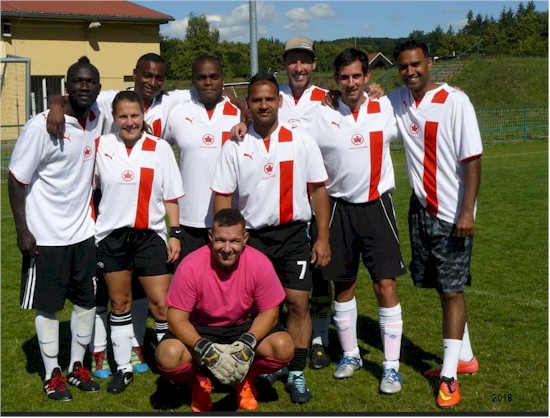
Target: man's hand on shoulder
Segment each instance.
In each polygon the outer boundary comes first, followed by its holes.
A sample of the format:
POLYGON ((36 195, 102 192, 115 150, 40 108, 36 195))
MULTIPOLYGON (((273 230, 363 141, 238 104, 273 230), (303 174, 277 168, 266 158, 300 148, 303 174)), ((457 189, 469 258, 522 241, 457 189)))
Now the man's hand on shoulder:
POLYGON ((241 122, 231 128, 231 135, 230 139, 235 141, 240 142, 244 139, 245 134, 246 134, 248 129, 248 125, 243 122, 241 122))
POLYGON ((65 98, 62 96, 53 96, 49 98, 50 111, 47 116, 46 123, 47 131, 56 139, 63 139, 64 135, 65 127, 65 123, 64 106, 65 98))

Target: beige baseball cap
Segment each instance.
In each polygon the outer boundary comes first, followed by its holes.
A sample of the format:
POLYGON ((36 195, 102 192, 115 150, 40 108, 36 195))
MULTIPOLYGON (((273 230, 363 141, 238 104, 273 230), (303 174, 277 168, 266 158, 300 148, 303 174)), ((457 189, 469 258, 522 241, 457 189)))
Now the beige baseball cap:
POLYGON ((313 55, 313 57, 316 57, 315 49, 313 40, 309 38, 300 36, 289 39, 286 43, 283 55, 284 57, 287 53, 292 50, 302 50, 307 51, 313 55))

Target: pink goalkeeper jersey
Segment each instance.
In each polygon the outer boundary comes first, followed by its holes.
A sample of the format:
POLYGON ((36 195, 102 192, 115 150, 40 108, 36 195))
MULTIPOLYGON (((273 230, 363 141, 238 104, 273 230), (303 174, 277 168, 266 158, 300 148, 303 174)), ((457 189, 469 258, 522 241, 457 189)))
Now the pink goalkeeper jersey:
POLYGON ((242 324, 254 317, 260 312, 269 310, 279 305, 285 299, 285 293, 273 266, 267 257, 259 251, 249 246, 245 246, 236 268, 228 273, 220 270, 213 258, 210 245, 205 245, 184 258, 178 267, 170 286, 166 299, 168 306, 190 313, 190 321, 196 326, 232 326, 242 324))
POLYGON ((264 139, 255 132, 252 126, 241 142, 229 141, 224 144, 221 156, 216 167, 211 189, 215 192, 224 195, 238 193, 238 207, 246 220, 247 228, 257 229, 267 226, 274 226, 296 221, 310 222, 311 210, 308 195, 308 183, 323 183, 328 179, 319 147, 311 137, 302 132, 293 131, 280 124, 271 135, 269 151, 265 150, 264 139))
POLYGON ((195 93, 192 93, 192 100, 174 107, 167 120, 164 138, 170 143, 177 145, 179 152, 179 167, 186 196, 179 201, 180 217, 180 224, 197 228, 203 228, 210 227, 213 216, 213 199, 210 187, 217 161, 221 153, 223 143, 229 139, 231 128, 240 122, 240 111, 226 98, 216 105, 210 118, 203 104, 198 101, 195 93))
POLYGON ((343 199, 347 202, 358 204, 376 200, 385 192, 392 192, 395 188, 394 171, 390 151, 390 142, 399 138, 396 121, 390 101, 385 97, 374 100, 368 99, 360 106, 356 121, 349 107, 340 100, 336 111, 324 105, 320 110, 315 129, 312 133, 320 148, 329 179, 327 183, 327 191, 330 196, 343 199))
POLYGON ((443 84, 437 88, 428 92, 417 107, 409 88, 402 87, 389 94, 398 121, 398 125, 404 140, 410 183, 417 197, 432 215, 451 223, 457 223, 464 192, 464 178, 463 161, 482 154, 482 143, 475 111, 466 94, 447 85, 443 84))
POLYGON ((99 137, 96 154, 95 187, 100 188, 102 192, 96 223, 96 243, 108 236, 113 230, 124 227, 154 230, 166 241, 165 211, 164 201, 179 199, 184 194, 181 178, 173 151, 166 141, 144 133, 128 155, 124 142, 115 133, 99 137))

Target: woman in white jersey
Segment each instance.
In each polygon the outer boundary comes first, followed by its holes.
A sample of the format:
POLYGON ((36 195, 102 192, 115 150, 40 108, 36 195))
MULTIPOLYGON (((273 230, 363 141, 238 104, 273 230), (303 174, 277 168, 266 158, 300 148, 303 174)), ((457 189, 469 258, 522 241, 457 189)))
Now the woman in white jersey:
POLYGON ((178 198, 184 195, 181 178, 173 151, 167 142, 148 133, 149 129, 144 122, 144 108, 142 100, 138 94, 132 91, 122 91, 116 95, 113 101, 113 115, 119 133, 101 136, 97 141, 95 176, 95 187, 100 189, 102 194, 96 224, 96 239, 98 266, 103 270, 111 304, 110 323, 114 357, 117 364, 117 371, 108 385, 108 392, 121 393, 133 379, 131 356, 133 331, 131 312, 131 290, 132 272, 135 270, 150 302, 150 308, 155 320, 155 327, 159 342, 167 328, 167 307, 164 300, 171 280, 167 264, 176 260, 180 255, 178 198), (168 240, 166 232, 165 219, 166 215, 171 226, 168 240))

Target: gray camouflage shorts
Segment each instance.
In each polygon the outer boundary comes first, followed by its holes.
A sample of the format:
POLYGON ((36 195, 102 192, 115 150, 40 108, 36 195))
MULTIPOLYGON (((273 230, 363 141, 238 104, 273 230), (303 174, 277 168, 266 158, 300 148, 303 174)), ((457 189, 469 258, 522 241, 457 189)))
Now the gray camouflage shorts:
POLYGON ((416 287, 423 288, 434 288, 443 293, 463 292, 465 285, 471 286, 470 263, 473 245, 473 237, 463 238, 454 236, 454 224, 442 220, 430 214, 420 203, 413 192, 411 197, 408 216, 412 259, 410 266, 411 276, 416 287))

